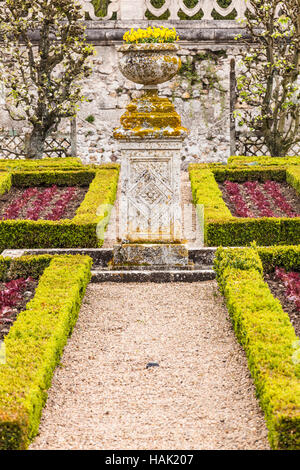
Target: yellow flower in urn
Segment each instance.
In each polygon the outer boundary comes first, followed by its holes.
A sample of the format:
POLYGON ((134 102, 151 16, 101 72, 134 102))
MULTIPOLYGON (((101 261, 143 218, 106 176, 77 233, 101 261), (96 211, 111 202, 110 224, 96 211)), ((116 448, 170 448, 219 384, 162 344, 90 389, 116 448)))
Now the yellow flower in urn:
POLYGON ((176 32, 175 28, 171 28, 171 29, 163 27, 149 27, 146 29, 142 29, 140 28, 136 30, 132 29, 126 32, 123 37, 124 41, 128 44, 155 43, 173 43, 179 41, 179 37, 176 32))

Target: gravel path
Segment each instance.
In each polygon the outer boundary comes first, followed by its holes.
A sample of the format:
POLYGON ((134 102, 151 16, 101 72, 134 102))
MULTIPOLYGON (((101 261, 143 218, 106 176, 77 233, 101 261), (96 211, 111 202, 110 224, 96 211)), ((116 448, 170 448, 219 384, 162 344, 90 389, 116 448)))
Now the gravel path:
POLYGON ((40 434, 32 444, 31 449, 170 449, 268 449, 267 432, 263 417, 254 394, 254 388, 243 351, 236 342, 223 300, 217 291, 217 284, 212 281, 207 283, 143 284, 91 284, 88 288, 77 325, 65 349, 61 367, 56 370, 41 423, 40 434), (158 362, 160 367, 146 369, 146 364, 151 361, 158 362))

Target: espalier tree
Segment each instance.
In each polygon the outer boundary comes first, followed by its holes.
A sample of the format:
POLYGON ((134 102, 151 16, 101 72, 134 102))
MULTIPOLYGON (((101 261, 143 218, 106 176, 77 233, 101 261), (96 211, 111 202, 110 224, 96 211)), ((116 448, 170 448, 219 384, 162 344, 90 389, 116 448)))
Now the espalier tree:
POLYGON ((243 39, 247 46, 242 62, 242 72, 237 79, 240 100, 244 105, 235 113, 239 118, 239 124, 246 127, 256 135, 262 137, 271 155, 275 157, 281 157, 286 156, 291 148, 300 141, 300 82, 300 0, 268 0, 248 0, 253 10, 244 21, 250 37, 255 38, 255 47, 248 39, 243 39))
POLYGON ((45 148, 45 141, 49 134, 57 130, 59 124, 63 118, 75 117, 79 102, 84 100, 81 89, 80 81, 91 73, 91 69, 88 63, 88 59, 94 52, 93 47, 87 44, 81 6, 74 0, 3 0, 0 4, 0 31, 2 43, 0 47, 0 78, 6 89, 6 108, 13 120, 25 121, 32 126, 25 150, 26 158, 42 158, 45 148))

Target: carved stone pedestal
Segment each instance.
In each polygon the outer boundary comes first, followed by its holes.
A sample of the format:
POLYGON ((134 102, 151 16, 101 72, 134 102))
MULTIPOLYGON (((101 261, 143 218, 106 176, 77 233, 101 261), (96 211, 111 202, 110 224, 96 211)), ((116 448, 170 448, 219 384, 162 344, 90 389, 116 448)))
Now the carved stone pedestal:
POLYGON ((133 242, 180 242, 182 238, 181 207, 180 180, 180 171, 182 138, 164 139, 132 139, 120 143, 120 148, 122 153, 120 219, 122 241, 133 242))
POLYGON ((114 264, 119 265, 173 265, 184 266, 188 264, 188 250, 181 244, 182 235, 181 193, 180 188, 181 181, 180 174, 182 143, 188 132, 181 124, 181 119, 170 100, 158 96, 157 85, 171 79, 180 69, 181 61, 177 55, 178 47, 173 44, 157 44, 129 44, 121 46, 119 50, 122 55, 119 62, 120 69, 125 77, 137 83, 141 83, 145 86, 143 96, 132 100, 120 120, 120 127, 114 129, 114 138, 118 140, 121 153, 121 187, 120 218, 121 246, 114 249, 114 264))

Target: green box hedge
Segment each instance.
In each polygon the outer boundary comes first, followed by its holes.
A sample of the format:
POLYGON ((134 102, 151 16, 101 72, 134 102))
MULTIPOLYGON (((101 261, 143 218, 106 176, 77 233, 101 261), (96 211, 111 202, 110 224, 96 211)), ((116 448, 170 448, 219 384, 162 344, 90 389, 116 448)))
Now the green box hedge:
POLYGON ((48 267, 50 263, 54 256, 46 254, 47 255, 31 256, 25 256, 18 258, 11 259, 9 258, 0 256, 0 282, 6 282, 12 279, 20 277, 26 278, 30 276, 37 280, 43 273, 46 267, 48 267))
MULTIPOLYGON (((263 265, 271 269, 277 247, 260 249, 250 248, 239 249, 229 248, 218 248, 214 265, 221 292, 225 295, 227 306, 237 338, 244 348, 247 356, 250 370, 256 387, 257 395, 265 415, 266 422, 269 432, 269 441, 273 449, 300 449, 300 362, 294 360, 295 352, 300 346, 299 340, 286 312, 284 312, 280 302, 274 298, 263 278, 263 265)), ((278 247, 278 255, 281 260, 281 265, 286 266, 291 262, 291 253, 294 249, 299 264, 299 248, 287 247, 283 248, 278 247)))
POLYGON ((6 171, 10 172, 17 171, 36 171, 41 170, 41 171, 58 169, 65 170, 79 170, 85 167, 79 158, 66 157, 68 158, 47 158, 36 160, 26 160, 20 159, 16 160, 6 159, 0 159, 0 171, 6 171))
POLYGON ((9 173, 0 171, 0 195, 3 187, 3 193, 9 190, 10 185, 19 187, 32 186, 46 186, 54 184, 71 186, 76 185, 90 185, 84 200, 78 209, 74 218, 55 221, 40 220, 36 221, 24 220, 0 220, 0 250, 18 248, 50 248, 101 247, 104 240, 104 232, 108 223, 112 207, 115 201, 119 175, 119 165, 101 165, 97 167, 78 167, 71 169, 65 169, 65 162, 48 161, 48 166, 53 164, 54 168, 40 168, 41 162, 37 162, 38 167, 34 167, 34 162, 24 162, 30 166, 26 170, 12 167, 9 173))
POLYGON ((58 363, 67 340, 76 322, 82 299, 87 285, 90 279, 92 260, 86 256, 39 256, 37 257, 24 257, 17 260, 12 260, 0 258, 0 271, 5 279, 27 274, 40 279, 34 297, 27 305, 26 310, 20 313, 4 340, 6 351, 6 364, 0 364, 0 450, 15 450, 26 449, 30 441, 37 434, 42 410, 47 398, 47 390, 50 385, 54 369, 58 363))
POLYGON ((300 271, 300 245, 295 246, 287 246, 265 247, 258 247, 258 252, 263 265, 264 271, 268 273, 273 272, 277 266, 281 267, 289 271, 291 270, 300 271))
POLYGON ((242 182, 249 180, 258 180, 265 181, 271 179, 282 182, 286 181, 293 186, 298 193, 300 192, 300 176, 299 167, 295 166, 290 167, 287 161, 285 166, 283 159, 280 166, 260 166, 252 168, 240 166, 233 168, 229 166, 194 164, 190 165, 189 169, 194 205, 204 205, 204 238, 206 246, 249 246, 254 240, 259 245, 300 244, 300 218, 246 218, 234 217, 224 201, 218 183, 227 180, 242 182))
POLYGON ((0 196, 4 194, 9 191, 11 187, 12 181, 11 175, 8 173, 0 173, 0 196))
POLYGON ((275 166, 300 165, 300 156, 289 156, 282 158, 278 157, 264 156, 256 156, 258 157, 253 156, 249 157, 250 156, 231 156, 228 160, 228 165, 233 166, 242 166, 246 165, 253 166, 261 166, 259 165, 268 166, 275 166))

